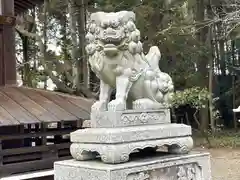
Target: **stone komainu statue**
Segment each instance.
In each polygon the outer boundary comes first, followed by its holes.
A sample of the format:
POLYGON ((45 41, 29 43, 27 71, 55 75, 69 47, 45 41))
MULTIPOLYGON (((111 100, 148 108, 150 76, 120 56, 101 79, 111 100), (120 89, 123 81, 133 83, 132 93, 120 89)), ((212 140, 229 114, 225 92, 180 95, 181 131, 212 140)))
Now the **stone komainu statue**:
POLYGON ((168 105, 173 89, 173 83, 171 77, 167 74, 159 70, 159 62, 161 55, 159 48, 155 46, 151 47, 148 54, 144 56, 142 45, 140 41, 140 32, 135 25, 135 15, 133 12, 125 11, 114 13, 97 12, 92 14, 88 23, 88 32, 86 36, 87 43, 86 50, 89 57, 89 61, 92 69, 96 74, 100 80, 100 93, 99 100, 92 106, 92 110, 106 111, 107 110, 112 111, 125 110, 126 108, 141 109, 157 109, 168 105), (113 88, 116 88, 116 99, 109 102, 111 93, 113 88))

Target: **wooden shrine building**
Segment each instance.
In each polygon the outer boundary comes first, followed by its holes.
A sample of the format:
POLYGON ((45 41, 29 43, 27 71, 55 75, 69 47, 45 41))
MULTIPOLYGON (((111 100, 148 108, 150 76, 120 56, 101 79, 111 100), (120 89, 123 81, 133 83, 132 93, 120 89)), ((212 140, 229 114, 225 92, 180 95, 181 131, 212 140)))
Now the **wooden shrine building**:
POLYGON ((0 0, 0 178, 9 176, 20 173, 32 172, 37 170, 52 169, 54 160, 56 161, 70 158, 69 145, 70 147, 69 133, 81 127, 82 121, 89 118, 90 107, 92 103, 91 101, 83 98, 42 90, 16 86, 16 68, 15 45, 15 32, 14 23, 16 15, 25 11, 30 8, 34 7, 38 3, 42 3, 42 0, 0 0))

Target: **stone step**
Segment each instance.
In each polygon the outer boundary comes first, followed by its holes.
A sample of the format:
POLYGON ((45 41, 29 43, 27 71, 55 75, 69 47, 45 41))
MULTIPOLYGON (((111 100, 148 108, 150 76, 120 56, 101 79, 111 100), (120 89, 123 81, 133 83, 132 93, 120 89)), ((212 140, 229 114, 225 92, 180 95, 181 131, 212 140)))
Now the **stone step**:
POLYGON ((156 150, 164 145, 168 148, 168 152, 173 153, 179 154, 188 153, 192 149, 193 145, 193 141, 191 135, 191 127, 183 124, 160 124, 158 125, 154 125, 136 126, 128 127, 106 128, 95 128, 81 129, 74 132, 70 134, 72 144, 70 148, 71 154, 76 160, 83 161, 91 159, 95 159, 99 155, 104 163, 110 163, 115 164, 129 161, 129 156, 136 150, 143 150, 147 148, 152 148, 156 150))
POLYGON ((124 127, 110 128, 94 128, 80 129, 72 133, 71 134, 71 142, 76 143, 86 143, 107 144, 114 144, 131 142, 140 141, 153 140, 171 138, 178 137, 191 136, 192 132, 191 127, 183 124, 175 124, 170 124, 149 125, 141 126, 124 127))
POLYGON ((68 161, 55 162, 54 166, 55 180, 83 180, 87 179, 94 180, 161 180, 212 180, 211 176, 210 155, 207 153, 203 153, 194 152, 184 155, 168 155, 156 154, 154 157, 140 158, 133 159, 129 162, 121 164, 109 165, 111 164, 105 164, 98 160, 86 161, 66 160, 68 161))

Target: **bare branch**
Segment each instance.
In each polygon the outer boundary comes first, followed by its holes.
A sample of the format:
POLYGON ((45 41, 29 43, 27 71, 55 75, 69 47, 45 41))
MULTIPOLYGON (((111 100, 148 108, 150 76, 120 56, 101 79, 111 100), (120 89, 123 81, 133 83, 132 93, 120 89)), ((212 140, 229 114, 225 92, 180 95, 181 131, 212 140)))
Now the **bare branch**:
MULTIPOLYGON (((68 87, 62 82, 57 78, 59 77, 54 76, 53 72, 50 70, 49 70, 47 66, 44 58, 42 57, 40 57, 40 61, 44 68, 44 70, 57 86, 58 87, 64 91, 68 93, 73 94, 74 92, 74 90, 68 87)), ((22 28, 20 27, 22 26, 15 26, 16 30, 17 30, 25 36, 31 37, 36 39, 39 45, 39 47, 41 54, 42 54, 46 53, 44 51, 44 44, 41 39, 41 37, 34 33, 31 33, 22 28)))

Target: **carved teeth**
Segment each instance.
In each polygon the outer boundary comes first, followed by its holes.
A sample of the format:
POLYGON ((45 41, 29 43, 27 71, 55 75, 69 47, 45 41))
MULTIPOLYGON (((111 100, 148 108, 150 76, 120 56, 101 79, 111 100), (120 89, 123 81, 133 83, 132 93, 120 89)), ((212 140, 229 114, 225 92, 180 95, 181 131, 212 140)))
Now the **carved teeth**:
POLYGON ((106 39, 104 39, 102 40, 104 44, 111 44, 113 46, 114 45, 115 46, 120 44, 120 41, 116 39, 108 38, 106 39))
POLYGON ((115 47, 115 45, 113 44, 107 44, 106 43, 105 48, 111 47, 115 47))

